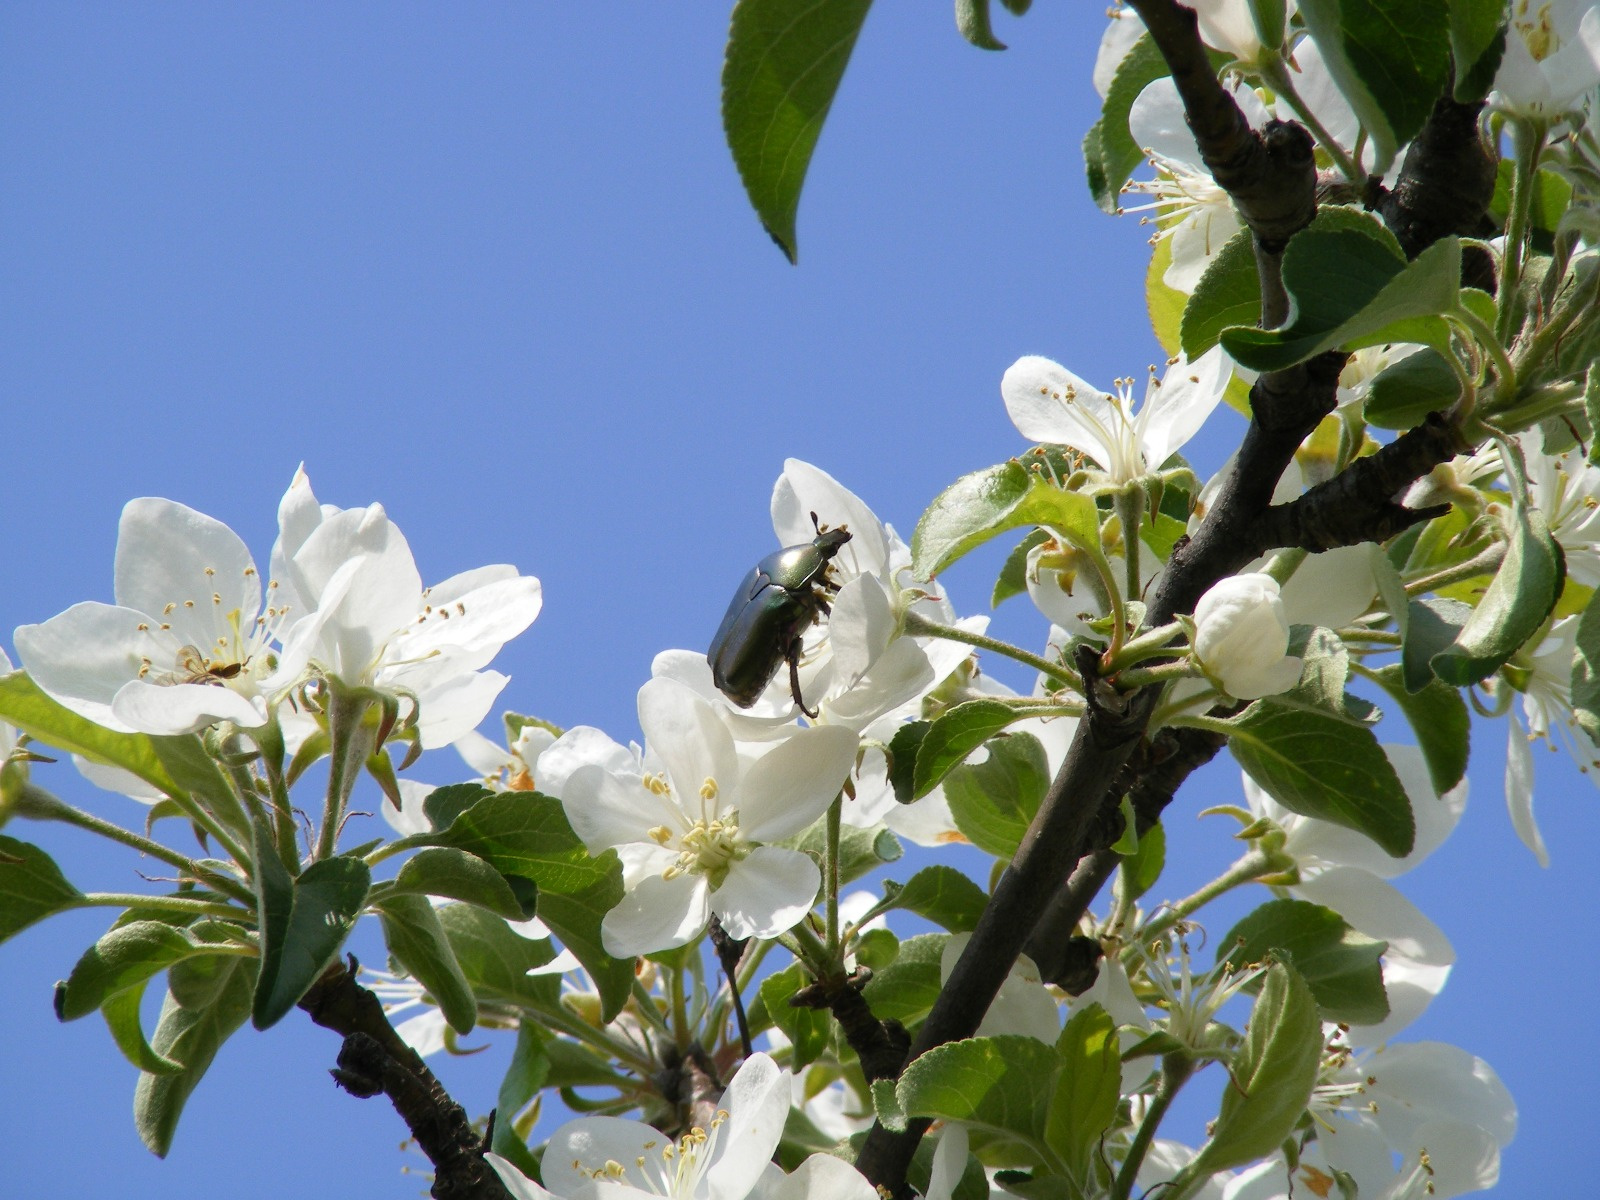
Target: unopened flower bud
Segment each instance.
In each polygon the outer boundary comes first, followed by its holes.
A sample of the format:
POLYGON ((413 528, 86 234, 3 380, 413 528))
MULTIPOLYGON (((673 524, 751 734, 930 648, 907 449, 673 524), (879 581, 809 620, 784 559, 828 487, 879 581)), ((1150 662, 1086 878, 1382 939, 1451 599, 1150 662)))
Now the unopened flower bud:
POLYGON ((1247 573, 1219 580, 1200 600, 1193 615, 1196 628, 1193 652, 1205 673, 1227 694, 1243 701, 1280 693, 1298 683, 1303 660, 1287 655, 1289 628, 1277 581, 1264 573, 1247 573))

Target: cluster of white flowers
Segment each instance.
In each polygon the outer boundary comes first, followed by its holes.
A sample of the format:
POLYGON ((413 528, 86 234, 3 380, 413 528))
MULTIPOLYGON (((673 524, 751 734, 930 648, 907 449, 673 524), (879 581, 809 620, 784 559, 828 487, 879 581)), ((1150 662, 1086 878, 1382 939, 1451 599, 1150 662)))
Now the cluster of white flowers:
POLYGON ((41 689, 70 710, 115 731, 165 735, 194 732, 222 721, 253 730, 276 718, 296 720, 290 698, 317 677, 393 696, 410 706, 423 748, 446 745, 478 725, 508 679, 486 667, 504 643, 531 625, 542 605, 539 581, 508 566, 487 566, 424 588, 406 541, 380 505, 345 510, 318 504, 304 471, 298 470, 279 507, 279 535, 265 581, 241 538, 224 524, 169 499, 137 498, 123 509, 115 558, 114 604, 85 601, 40 624, 19 626, 14 636, 21 665, 41 689))

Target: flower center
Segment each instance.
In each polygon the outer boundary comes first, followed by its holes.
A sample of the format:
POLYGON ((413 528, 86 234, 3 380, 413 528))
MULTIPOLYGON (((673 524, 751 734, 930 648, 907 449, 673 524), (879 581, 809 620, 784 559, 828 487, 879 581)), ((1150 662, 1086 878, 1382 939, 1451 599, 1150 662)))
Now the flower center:
POLYGON ((1529 0, 1520 0, 1512 23, 1523 40, 1531 57, 1537 62, 1542 62, 1559 49, 1560 41, 1553 28, 1551 17, 1551 4, 1547 2, 1531 13, 1529 0))
MULTIPOLYGON (((173 600, 162 606, 158 620, 139 621, 137 628, 151 646, 140 658, 139 679, 161 686, 197 684, 229 687, 244 694, 253 693, 255 677, 269 672, 275 660, 268 647, 288 618, 287 606, 246 614, 242 605, 225 601, 221 590, 212 590, 208 599, 173 600), (185 635, 194 638, 174 648, 173 643, 185 635)), ((208 583, 215 579, 215 568, 203 568, 208 583)), ((269 601, 278 585, 276 581, 267 582, 269 601)), ((253 565, 243 571, 246 578, 256 575, 253 565)))
MULTIPOLYGON (((676 862, 664 872, 665 879, 688 873, 705 875, 714 890, 721 887, 731 866, 749 855, 752 847, 744 841, 739 830, 737 810, 731 810, 717 818, 697 820, 679 839, 679 856, 676 862)), ((652 836, 661 842, 664 829, 652 830, 652 836)))
MULTIPOLYGON (((650 1194, 686 1200, 694 1195, 696 1186, 705 1174, 713 1159, 721 1127, 728 1120, 728 1111, 719 1109, 714 1116, 709 1131, 699 1126, 692 1127, 676 1141, 661 1142, 654 1139, 644 1142, 632 1165, 650 1194)), ((627 1166, 615 1160, 608 1160, 595 1168, 575 1158, 571 1167, 598 1182, 617 1183, 632 1186, 627 1166)))

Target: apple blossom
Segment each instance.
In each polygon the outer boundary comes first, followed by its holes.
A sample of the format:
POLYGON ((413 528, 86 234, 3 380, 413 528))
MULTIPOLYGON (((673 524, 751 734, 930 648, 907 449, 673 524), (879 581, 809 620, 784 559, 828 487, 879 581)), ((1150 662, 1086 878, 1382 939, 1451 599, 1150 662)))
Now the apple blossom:
POLYGON ((1000 387, 1008 413, 1021 434, 1036 442, 1066 445, 1083 453, 1105 472, 1111 485, 1122 488, 1158 471, 1170 456, 1194 436, 1221 399, 1230 375, 1230 363, 1218 346, 1192 363, 1182 358, 1171 360, 1163 379, 1156 380, 1153 368, 1143 404, 1135 414, 1131 379, 1117 381, 1115 394, 1100 392, 1057 363, 1039 356, 1023 356, 1006 371, 1000 387))
POLYGON ((752 762, 743 761, 720 708, 673 680, 656 677, 640 688, 637 708, 647 747, 637 769, 622 753, 578 766, 561 784, 560 797, 571 826, 594 855, 616 847, 624 867, 625 897, 603 918, 602 935, 608 953, 621 957, 678 947, 700 935, 715 912, 731 938, 772 937, 794 926, 810 909, 821 881, 816 864, 804 853, 771 844, 800 832, 822 815, 837 794, 854 760, 858 739, 848 729, 833 727, 796 728, 752 762))
POLYGON ((1287 655, 1289 628, 1277 581, 1265 573, 1247 573, 1226 578, 1211 587, 1198 602, 1194 611, 1195 635, 1193 653, 1201 668, 1225 693, 1242 701, 1284 692, 1299 682, 1303 661, 1287 655))
POLYGON ((1584 93, 1600 82, 1600 7, 1577 0, 1513 0, 1504 56, 1496 76, 1491 101, 1500 110, 1529 119, 1547 122, 1558 120, 1578 105, 1584 93))
POLYGON ((291 610, 268 584, 269 605, 262 610, 262 583, 253 560, 239 536, 221 522, 171 500, 147 497, 128 502, 121 515, 114 567, 114 604, 81 602, 45 622, 17 628, 14 641, 24 669, 44 692, 79 715, 115 731, 163 735, 192 732, 223 720, 253 728, 267 721, 275 659, 271 641, 291 610))
POLYGON ((539 581, 502 564, 461 573, 430 588, 423 587, 407 542, 380 505, 344 510, 318 505, 303 470, 298 471, 280 506, 280 539, 273 553, 274 570, 285 595, 308 610, 287 633, 277 681, 290 686, 309 673, 330 676, 348 688, 366 687, 411 699, 417 708, 417 728, 423 749, 447 745, 481 722, 508 678, 484 668, 506 641, 523 631, 536 617, 542 604, 539 581))

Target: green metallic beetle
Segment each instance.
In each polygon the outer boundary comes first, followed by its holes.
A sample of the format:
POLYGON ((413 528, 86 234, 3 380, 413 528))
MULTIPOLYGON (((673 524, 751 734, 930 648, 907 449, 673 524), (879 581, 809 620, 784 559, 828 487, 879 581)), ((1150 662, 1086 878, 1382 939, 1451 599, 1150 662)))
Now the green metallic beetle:
POLYGON ((803 713, 814 719, 818 712, 805 706, 797 672, 804 634, 820 614, 830 613, 828 600, 839 588, 828 578, 832 559, 852 535, 843 527, 823 530, 814 513, 810 514, 818 535, 811 542, 783 548, 761 560, 738 588, 713 639, 707 655, 715 685, 736 705, 747 708, 754 704, 784 662, 788 662, 792 697, 803 713))

